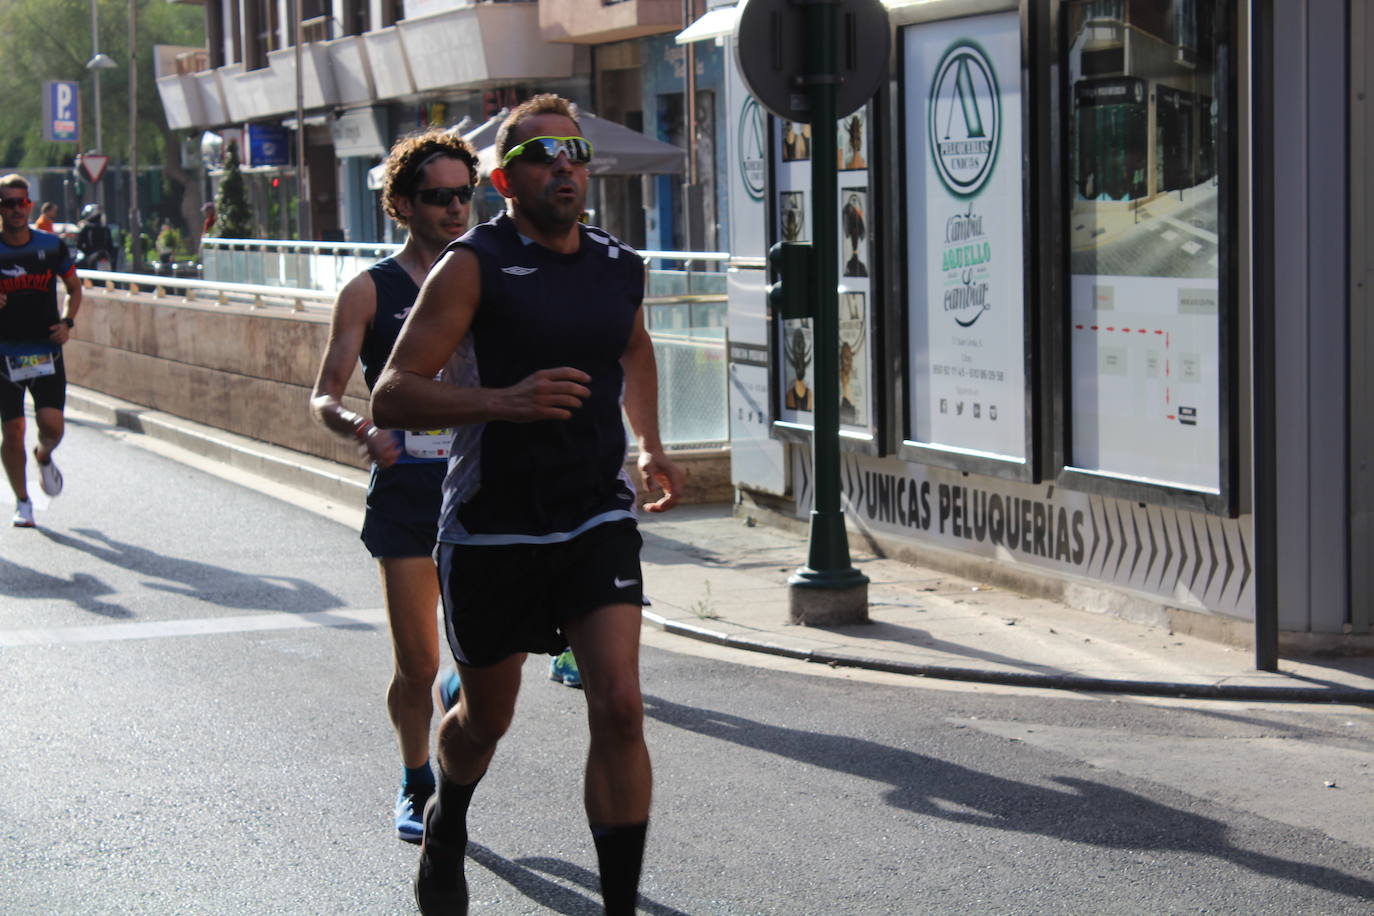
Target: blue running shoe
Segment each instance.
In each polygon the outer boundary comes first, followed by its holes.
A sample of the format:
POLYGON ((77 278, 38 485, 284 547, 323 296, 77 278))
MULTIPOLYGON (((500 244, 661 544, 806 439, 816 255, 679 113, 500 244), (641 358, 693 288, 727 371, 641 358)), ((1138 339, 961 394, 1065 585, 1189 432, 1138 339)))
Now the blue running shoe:
POLYGON ((569 649, 552 659, 550 666, 550 679, 563 684, 571 688, 582 689, 582 682, 578 666, 572 651, 569 649))
POLYGON ((434 786, 421 786, 408 789, 403 785, 397 796, 394 813, 394 822, 398 838, 403 841, 420 844, 423 834, 422 814, 425 805, 434 792, 434 786))
POLYGON ((442 711, 446 713, 458 703, 461 687, 461 681, 457 671, 451 671, 445 676, 441 676, 435 687, 435 697, 442 711))

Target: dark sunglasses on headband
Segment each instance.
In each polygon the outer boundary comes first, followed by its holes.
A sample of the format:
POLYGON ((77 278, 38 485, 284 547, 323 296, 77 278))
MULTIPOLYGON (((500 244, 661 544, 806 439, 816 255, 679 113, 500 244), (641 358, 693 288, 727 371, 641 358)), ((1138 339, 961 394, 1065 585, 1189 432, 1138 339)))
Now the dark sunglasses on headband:
POLYGON ((21 208, 29 205, 31 201, 25 197, 18 198, 12 197, 0 198, 0 208, 8 209, 21 208))
POLYGON ((448 207, 455 196, 461 204, 467 205, 473 197, 474 191, 473 186, 462 186, 460 187, 443 187, 419 189, 415 193, 415 197, 421 202, 428 205, 438 207, 448 207))
POLYGON ((549 137, 545 136, 528 139, 512 148, 504 156, 502 162, 503 167, 509 165, 511 161, 517 158, 533 164, 548 164, 554 162, 560 153, 565 153, 572 164, 585 164, 591 161, 593 153, 591 143, 582 137, 549 137))

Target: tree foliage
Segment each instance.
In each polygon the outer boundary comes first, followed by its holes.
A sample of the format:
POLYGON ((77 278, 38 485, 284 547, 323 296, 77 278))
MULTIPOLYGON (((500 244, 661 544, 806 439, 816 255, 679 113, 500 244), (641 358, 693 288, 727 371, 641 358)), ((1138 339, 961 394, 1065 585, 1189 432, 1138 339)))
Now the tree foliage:
MULTIPOLYGON (((42 136, 42 83, 46 80, 77 80, 81 87, 81 151, 95 148, 94 78, 84 65, 92 56, 91 0, 5 0, 0 3, 0 34, 6 35, 5 66, 0 69, 0 95, 6 102, 0 109, 0 164, 10 167, 66 166, 78 150, 75 144, 45 142, 42 136)), ((137 102, 139 164, 179 164, 179 152, 167 124, 154 78, 153 47, 159 44, 205 46, 203 7, 169 3, 165 0, 97 0, 99 50, 115 60, 117 67, 102 71, 101 84, 103 152, 110 154, 114 163, 128 162, 131 97, 137 102), (131 94, 129 81, 130 7, 137 12, 137 94, 131 94)))
POLYGON ((240 165, 240 160, 237 143, 230 141, 227 145, 223 174, 215 199, 216 220, 211 233, 220 238, 250 238, 254 236, 253 217, 240 165))

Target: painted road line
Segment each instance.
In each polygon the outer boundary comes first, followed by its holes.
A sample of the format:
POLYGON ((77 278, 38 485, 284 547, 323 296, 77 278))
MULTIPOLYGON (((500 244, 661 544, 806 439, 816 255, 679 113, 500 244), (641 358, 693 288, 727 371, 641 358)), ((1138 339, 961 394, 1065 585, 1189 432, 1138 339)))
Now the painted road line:
POLYGON ((69 645, 127 640, 209 635, 312 628, 374 627, 387 624, 385 610, 380 608, 368 608, 293 614, 277 612, 235 616, 168 620, 66 627, 0 630, 0 649, 44 645, 69 645))
POLYGON ((1162 221, 1182 231, 1195 236, 1216 246, 1219 242, 1219 236, 1212 232, 1195 226, 1173 217, 1163 217, 1162 221))

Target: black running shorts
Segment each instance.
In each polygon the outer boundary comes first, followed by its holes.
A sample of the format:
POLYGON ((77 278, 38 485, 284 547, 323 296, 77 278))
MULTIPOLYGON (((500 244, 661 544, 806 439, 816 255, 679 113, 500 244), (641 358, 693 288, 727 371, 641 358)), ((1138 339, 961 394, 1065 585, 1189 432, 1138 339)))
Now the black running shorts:
POLYGON ((366 500, 366 512, 360 536, 373 558, 426 557, 434 554, 442 495, 442 485, 447 466, 446 462, 425 462, 421 463, 398 463, 386 468, 373 467, 366 500))
POLYGON ((63 360, 60 351, 54 360, 55 374, 11 382, 0 366, 0 423, 24 416, 24 390, 29 389, 36 409, 54 408, 60 411, 64 409, 67 382, 63 360))
POLYGON ((529 652, 556 655, 569 647, 563 631, 564 623, 601 607, 616 604, 641 605, 643 596, 640 556, 642 540, 633 519, 604 523, 567 542, 531 545, 471 546, 440 544, 436 552, 448 639, 455 659, 468 666, 494 665, 514 653, 529 652))

